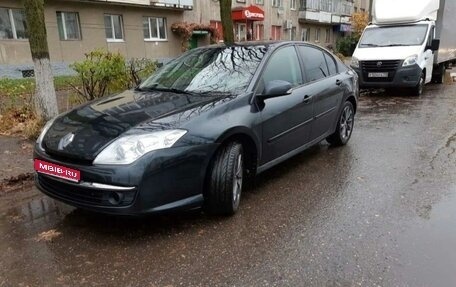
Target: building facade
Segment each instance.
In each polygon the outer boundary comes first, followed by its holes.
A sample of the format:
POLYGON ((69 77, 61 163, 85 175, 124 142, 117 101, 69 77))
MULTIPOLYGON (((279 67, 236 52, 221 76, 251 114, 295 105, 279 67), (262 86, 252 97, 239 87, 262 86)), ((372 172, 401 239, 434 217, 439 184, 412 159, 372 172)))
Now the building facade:
MULTIPOLYGON (((45 5, 45 19, 50 55, 54 74, 59 75, 72 73, 68 65, 73 62, 84 58, 84 54, 95 49, 105 49, 111 51, 118 51, 128 58, 151 58, 163 61, 173 58, 181 52, 180 45, 180 39, 170 31, 169 27, 172 23, 183 21, 184 12, 193 9, 192 0, 144 0, 81 1, 61 0, 46 0, 45 5)), ((18 78, 26 75, 33 67, 29 45, 26 35, 26 26, 23 8, 19 0, 0 0, 0 77, 9 77, 18 78)))
MULTIPOLYGON (((45 5, 45 22, 53 71, 55 75, 71 74, 70 63, 83 59, 85 53, 100 48, 121 53, 127 58, 149 58, 164 62, 181 54, 181 38, 169 29, 173 23, 183 22, 208 24, 222 31, 218 0, 46 0, 45 5)), ((312 42, 329 48, 333 47, 337 39, 350 31, 349 19, 353 11, 368 11, 368 0, 294 0, 232 0, 234 29, 236 41, 255 40, 302 40, 312 42)), ((0 77, 20 78, 32 74, 33 66, 26 32, 27 28, 20 0, 0 0, 0 77)), ((191 47, 209 44, 209 36, 201 31, 195 31, 191 40, 191 47)))

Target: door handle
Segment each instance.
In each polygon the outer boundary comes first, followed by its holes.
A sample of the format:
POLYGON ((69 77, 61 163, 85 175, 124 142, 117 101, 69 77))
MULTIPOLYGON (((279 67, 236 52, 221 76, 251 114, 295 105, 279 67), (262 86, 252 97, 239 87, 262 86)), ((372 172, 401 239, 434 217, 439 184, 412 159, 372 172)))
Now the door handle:
POLYGON ((336 81, 336 85, 340 86, 342 83, 342 81, 338 79, 336 81))
POLYGON ((303 99, 303 103, 305 104, 309 104, 312 98, 310 95, 305 95, 303 99))

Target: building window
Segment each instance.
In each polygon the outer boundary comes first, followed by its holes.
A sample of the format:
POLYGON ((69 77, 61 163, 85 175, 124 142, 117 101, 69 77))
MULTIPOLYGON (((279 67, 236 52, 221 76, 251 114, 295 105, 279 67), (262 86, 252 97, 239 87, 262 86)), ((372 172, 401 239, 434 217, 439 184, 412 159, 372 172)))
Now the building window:
POLYGON ((124 38, 123 31, 122 15, 117 15, 105 14, 104 17, 105 27, 106 37, 108 41, 123 41, 124 38))
POLYGON ((282 0, 272 0, 272 7, 282 7, 282 0))
POLYGON ((320 30, 322 29, 318 28, 315 30, 315 42, 319 42, 320 40, 320 30))
POLYGON ((81 38, 79 18, 79 14, 76 12, 57 12, 57 21, 60 40, 80 40, 81 38))
POLYGON ((255 0, 255 4, 264 5, 264 0, 255 0))
POLYGON ((290 9, 292 10, 296 10, 297 6, 296 8, 296 4, 297 0, 290 0, 290 9))
POLYGON ((275 25, 271 26, 271 40, 281 40, 281 31, 282 27, 280 26, 273 26, 275 25))
POLYGON ((26 39, 27 37, 26 33, 27 29, 26 21, 24 12, 22 9, 18 9, 0 8, 0 39, 26 39))
POLYGON ((156 17, 143 17, 144 35, 144 39, 147 40, 166 40, 167 38, 166 27, 166 18, 156 17))
POLYGON ((330 43, 331 41, 331 29, 329 28, 327 28, 326 31, 325 43, 330 43))
POLYGON ((301 34, 301 40, 304 41, 308 41, 306 42, 310 41, 310 28, 303 28, 301 34))

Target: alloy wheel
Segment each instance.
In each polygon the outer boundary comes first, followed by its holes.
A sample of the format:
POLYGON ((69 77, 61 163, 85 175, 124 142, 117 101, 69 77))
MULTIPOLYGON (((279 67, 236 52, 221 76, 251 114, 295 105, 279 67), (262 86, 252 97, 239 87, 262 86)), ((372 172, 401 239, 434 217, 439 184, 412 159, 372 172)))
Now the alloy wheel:
POLYGON ((243 181, 243 159, 242 154, 243 153, 239 154, 236 160, 233 179, 233 193, 232 191, 233 197, 233 205, 236 209, 238 207, 240 200, 241 193, 243 181))
POLYGON ((340 122, 340 135, 341 139, 345 142, 346 141, 350 138, 353 128, 354 120, 354 116, 352 108, 350 106, 346 106, 343 111, 340 122))

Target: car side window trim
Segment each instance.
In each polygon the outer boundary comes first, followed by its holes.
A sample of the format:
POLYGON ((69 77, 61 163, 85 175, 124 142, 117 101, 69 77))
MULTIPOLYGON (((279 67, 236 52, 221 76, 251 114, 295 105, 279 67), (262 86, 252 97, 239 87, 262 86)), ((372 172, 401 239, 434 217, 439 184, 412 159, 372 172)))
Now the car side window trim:
POLYGON ((323 50, 322 50, 325 57, 324 56, 328 69, 330 75, 328 76, 330 77, 335 76, 339 74, 339 71, 337 63, 333 56, 329 53, 323 50), (329 70, 328 58, 327 57, 333 61, 336 71, 336 73, 332 75, 331 76, 331 72, 329 70))
MULTIPOLYGON (((302 59, 301 52, 300 54, 298 50, 298 56, 300 60, 302 67, 304 71, 303 75, 305 83, 302 85, 304 86, 322 81, 337 75, 339 74, 339 70, 336 64, 336 68, 337 74, 333 75, 330 75, 329 70, 328 63, 327 65, 326 59, 323 54, 323 58, 325 59, 325 63, 328 70, 328 75, 322 78, 316 80, 310 81, 309 82, 308 75, 305 69, 306 65, 303 58, 302 59)), ((299 47, 304 47, 313 48, 322 52, 323 53, 325 53, 325 52, 322 48, 305 44, 300 44, 295 46, 297 50, 299 47)), ((333 60, 335 59, 329 54, 333 60)))

